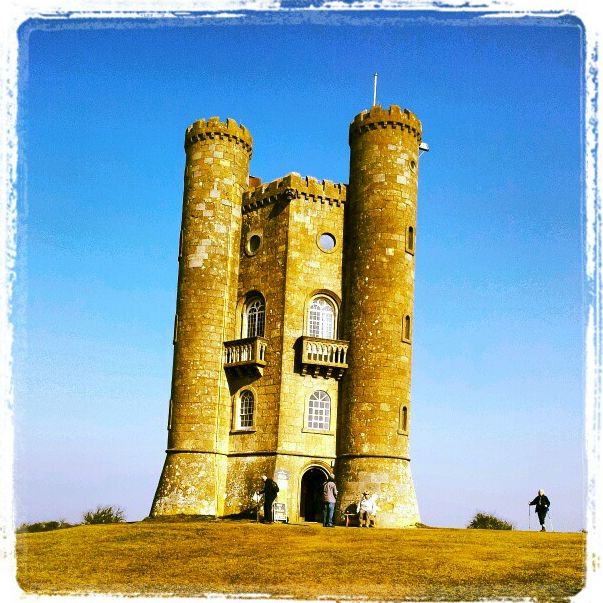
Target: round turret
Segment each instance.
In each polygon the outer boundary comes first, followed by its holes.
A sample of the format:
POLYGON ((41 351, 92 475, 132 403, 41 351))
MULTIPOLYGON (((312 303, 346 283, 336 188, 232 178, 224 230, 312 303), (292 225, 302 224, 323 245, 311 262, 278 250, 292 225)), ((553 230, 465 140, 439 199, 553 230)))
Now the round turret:
POLYGON ((378 495, 379 525, 394 527, 413 525, 420 520, 410 471, 408 440, 411 403, 410 391, 417 183, 421 123, 413 113, 394 105, 387 110, 377 106, 359 114, 350 125, 350 178, 346 211, 346 237, 344 299, 344 321, 349 341, 348 370, 344 376, 342 394, 343 410, 339 427, 337 473, 341 493, 339 505, 342 510, 354 502, 365 489, 378 495))
POLYGON ((229 402, 228 384, 223 376, 223 343, 232 337, 238 277, 242 195, 247 190, 252 139, 247 129, 230 119, 223 123, 216 116, 206 120, 197 121, 187 128, 185 139, 186 160, 182 222, 180 238, 177 304, 174 331, 174 357, 170 408, 167 458, 150 515, 186 513, 214 516, 220 514, 220 498, 215 487, 225 479, 229 402))

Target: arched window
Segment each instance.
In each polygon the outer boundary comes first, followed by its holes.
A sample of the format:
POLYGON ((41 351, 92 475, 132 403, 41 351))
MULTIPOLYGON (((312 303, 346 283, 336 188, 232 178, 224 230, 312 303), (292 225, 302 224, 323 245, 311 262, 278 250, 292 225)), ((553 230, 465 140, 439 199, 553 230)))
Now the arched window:
POLYGON ((245 333, 245 337, 249 338, 254 337, 264 337, 265 317, 265 306, 263 300, 259 297, 255 297, 250 299, 245 308, 245 320, 246 326, 245 333))
POLYGON ((321 390, 313 392, 309 399, 307 427, 310 429, 326 430, 330 430, 330 414, 331 400, 328 394, 321 390))
POLYGON ((253 393, 249 390, 245 390, 239 395, 238 414, 238 423, 237 427, 241 429, 251 429, 254 425, 254 418, 255 402, 253 393))
POLYGON ((335 306, 327 297, 317 297, 310 303, 308 322, 308 334, 313 337, 328 339, 335 339, 335 306))

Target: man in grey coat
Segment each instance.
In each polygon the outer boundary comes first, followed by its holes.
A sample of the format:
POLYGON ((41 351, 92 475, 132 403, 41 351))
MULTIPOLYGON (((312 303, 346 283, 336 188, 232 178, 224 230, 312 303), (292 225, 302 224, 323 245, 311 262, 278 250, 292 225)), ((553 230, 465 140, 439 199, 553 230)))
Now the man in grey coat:
POLYGON ((333 475, 329 475, 329 476, 323 487, 323 498, 324 502, 323 515, 323 527, 334 527, 333 521, 333 517, 336 499, 338 493, 337 490, 333 475))

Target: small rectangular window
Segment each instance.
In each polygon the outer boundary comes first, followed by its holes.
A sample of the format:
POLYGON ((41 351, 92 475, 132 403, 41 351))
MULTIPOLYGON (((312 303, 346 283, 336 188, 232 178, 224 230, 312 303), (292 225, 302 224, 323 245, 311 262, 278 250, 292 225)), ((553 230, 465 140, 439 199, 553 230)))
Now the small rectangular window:
POLYGON ((410 315, 405 315, 403 320, 402 331, 402 341, 407 343, 411 343, 411 319, 410 315))
POLYGON ((413 226, 408 226, 406 233, 406 252, 411 253, 409 254, 414 254, 415 250, 415 232, 413 226))

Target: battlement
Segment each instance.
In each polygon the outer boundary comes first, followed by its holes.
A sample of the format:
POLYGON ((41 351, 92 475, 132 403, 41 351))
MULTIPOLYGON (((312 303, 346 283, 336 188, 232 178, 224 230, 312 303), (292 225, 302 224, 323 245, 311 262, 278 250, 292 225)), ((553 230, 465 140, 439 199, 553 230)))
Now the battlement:
POLYGON ((392 105, 386 110, 379 105, 375 105, 369 110, 365 110, 358 114, 350 124, 349 137, 350 144, 355 137, 364 133, 369 130, 380 128, 394 128, 405 129, 411 134, 415 136, 420 143, 422 132, 422 126, 419 120, 412 112, 397 105, 392 105))
POLYGON ((244 214, 274 202, 278 198, 282 197, 289 201, 295 198, 302 198, 317 202, 340 206, 346 202, 347 187, 345 184, 337 183, 327 180, 320 181, 312 177, 302 177, 299 173, 292 172, 283 177, 257 187, 243 195, 242 210, 244 214))
POLYGON ((221 121, 219 117, 213 116, 207 120, 203 119, 197 120, 187 128, 185 138, 185 149, 199 140, 216 138, 227 139, 239 144, 244 148, 251 158, 253 141, 251 135, 246 127, 229 118, 225 122, 221 121))

